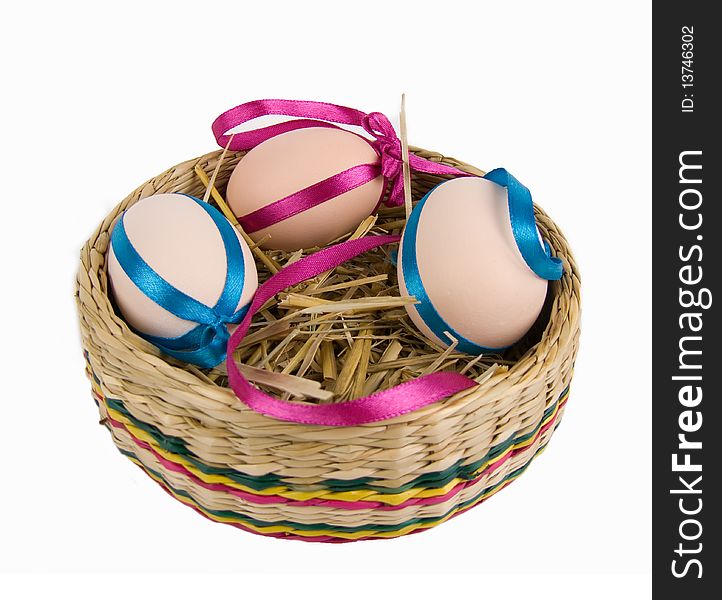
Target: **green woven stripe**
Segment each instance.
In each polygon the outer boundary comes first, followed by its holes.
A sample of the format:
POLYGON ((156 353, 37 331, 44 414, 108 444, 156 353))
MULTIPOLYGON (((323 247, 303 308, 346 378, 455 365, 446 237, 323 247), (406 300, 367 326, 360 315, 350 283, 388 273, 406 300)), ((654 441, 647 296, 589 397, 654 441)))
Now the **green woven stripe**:
MULTIPOLYGON (((386 494, 396 494, 415 488, 441 488, 455 479, 470 480, 481 466, 500 455, 513 445, 525 442, 536 435, 546 419, 556 408, 558 400, 546 409, 538 425, 531 432, 515 438, 511 437, 490 449, 483 458, 468 464, 462 464, 461 460, 444 470, 436 472, 422 474, 405 484, 396 488, 373 485, 377 479, 367 477, 350 480, 325 480, 318 487, 335 492, 341 492, 359 489, 367 489, 386 494)), ((202 472, 211 475, 221 475, 257 491, 279 486, 293 487, 287 483, 279 476, 272 474, 260 476, 249 476, 229 468, 212 467, 205 464, 189 451, 184 440, 180 438, 163 434, 158 428, 140 421, 131 415, 119 399, 106 398, 107 405, 125 416, 137 427, 150 434, 160 447, 172 453, 182 456, 202 472)), ((566 389, 560 396, 566 394, 566 389)))
POLYGON ((154 426, 142 422, 131 415, 120 400, 107 398, 106 402, 109 407, 122 414, 138 428, 151 435, 160 447, 174 454, 180 455, 204 473, 208 474, 225 476, 239 483, 260 491, 272 487, 283 485, 281 478, 274 474, 259 476, 250 476, 228 468, 222 468, 209 466, 200 461, 192 452, 188 450, 185 441, 181 438, 166 435, 154 426))
MULTIPOLYGON (((255 519, 241 513, 225 510, 212 510, 202 506, 205 512, 220 518, 228 518, 239 519, 258 527, 286 526, 301 531, 310 531, 322 529, 346 533, 351 533, 367 530, 377 532, 391 532, 403 529, 411 525, 418 525, 440 521, 456 510, 462 510, 471 505, 482 496, 496 490, 510 480, 523 473, 542 448, 539 448, 527 463, 509 474, 497 484, 486 488, 470 499, 454 507, 439 517, 425 517, 407 520, 400 524, 392 525, 364 525, 349 527, 324 524, 325 523, 311 524, 298 523, 290 521, 266 522, 255 519)), ((172 487, 163 475, 143 465, 143 469, 147 471, 163 481, 166 486, 176 494, 198 505, 197 501, 186 492, 172 487)), ((131 452, 120 449, 121 453, 134 459, 140 460, 131 452)))

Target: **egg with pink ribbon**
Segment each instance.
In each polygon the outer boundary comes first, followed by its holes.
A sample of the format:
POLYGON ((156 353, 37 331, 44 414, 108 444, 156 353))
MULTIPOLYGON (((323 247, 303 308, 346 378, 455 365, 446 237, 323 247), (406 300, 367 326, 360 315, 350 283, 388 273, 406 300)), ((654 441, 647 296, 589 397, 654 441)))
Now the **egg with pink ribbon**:
MULTIPOLYGON (((388 118, 379 112, 366 113, 352 108, 321 102, 285 100, 256 100, 235 107, 221 114, 211 125, 218 145, 236 151, 246 151, 232 172, 226 191, 226 200, 246 233, 263 248, 290 251, 324 245, 352 231, 382 203, 392 207, 403 205, 403 170, 401 143, 388 118), (234 131, 260 118, 279 116, 292 120, 254 129, 234 131)), ((467 175, 459 170, 410 154, 409 162, 410 169, 436 174, 467 175)))
POLYGON ((482 178, 474 177, 453 179, 438 185, 416 204, 404 230, 398 255, 397 272, 401 294, 415 297, 418 303, 406 305, 407 312, 415 325, 427 338, 439 345, 448 346, 455 340, 457 350, 475 355, 501 352, 524 336, 539 317, 547 294, 548 280, 559 279, 563 273, 560 260, 552 257, 550 248, 542 239, 537 228, 530 191, 504 169, 496 169, 482 178))
POLYGON ((341 128, 310 127, 293 130, 270 138, 252 149, 239 161, 228 182, 226 199, 241 225, 254 241, 261 241, 261 247, 289 251, 323 245, 354 230, 364 218, 372 214, 381 200, 384 186, 379 157, 373 147, 361 136, 341 128))

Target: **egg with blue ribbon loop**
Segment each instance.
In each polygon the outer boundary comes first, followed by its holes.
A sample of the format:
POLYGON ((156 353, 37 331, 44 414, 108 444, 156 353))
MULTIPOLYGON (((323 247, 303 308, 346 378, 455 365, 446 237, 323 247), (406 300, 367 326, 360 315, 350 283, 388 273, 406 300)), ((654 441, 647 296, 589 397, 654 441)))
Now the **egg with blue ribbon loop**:
POLYGON ((139 335, 173 358, 204 368, 214 367, 225 359, 229 330, 244 318, 258 285, 257 274, 250 248, 233 226, 216 208, 194 197, 177 193, 167 193, 144 197, 121 214, 112 231, 108 254, 108 276, 114 302, 127 323, 139 335))
POLYGON ((402 236, 397 262, 397 270, 401 294, 415 297, 417 303, 405 305, 409 316, 418 329, 431 341, 444 347, 456 342, 456 350, 473 355, 500 353, 524 337, 540 316, 547 295, 548 281, 561 279, 564 268, 538 230, 530 191, 505 169, 498 168, 482 177, 462 177, 443 182, 432 189, 415 205, 402 236))

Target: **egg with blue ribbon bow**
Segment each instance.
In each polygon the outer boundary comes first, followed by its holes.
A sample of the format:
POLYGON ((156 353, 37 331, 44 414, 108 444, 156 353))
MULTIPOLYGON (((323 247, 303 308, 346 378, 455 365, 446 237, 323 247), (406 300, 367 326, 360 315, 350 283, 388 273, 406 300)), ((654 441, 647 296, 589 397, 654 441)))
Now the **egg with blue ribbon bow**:
POLYGON ((562 278, 562 262, 551 255, 550 246, 542 239, 536 224, 531 192, 504 169, 495 169, 483 177, 463 177, 444 182, 434 188, 416 204, 409 218, 400 243, 397 270, 401 294, 416 297, 417 303, 405 305, 411 320, 427 338, 445 347, 457 340, 457 350, 474 355, 501 352, 522 338, 536 321, 544 305, 549 281, 562 278))
POLYGON ((229 328, 242 321, 258 285, 257 274, 252 254, 247 244, 227 219, 214 207, 194 197, 177 193, 164 193, 143 198, 123 212, 113 228, 107 257, 108 275, 113 298, 121 314, 134 331, 169 356, 205 368, 214 367, 225 359, 229 328))

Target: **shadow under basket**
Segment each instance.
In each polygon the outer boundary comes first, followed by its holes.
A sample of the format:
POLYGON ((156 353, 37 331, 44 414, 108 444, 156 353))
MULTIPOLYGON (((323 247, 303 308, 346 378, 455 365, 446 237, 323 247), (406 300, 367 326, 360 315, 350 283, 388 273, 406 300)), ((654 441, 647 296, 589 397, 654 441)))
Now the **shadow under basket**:
MULTIPOLYGON (((336 542, 395 537, 426 530, 472 508, 516 479, 545 447, 559 423, 565 407, 579 340, 580 282, 577 268, 564 236, 540 208, 535 207, 539 229, 564 267, 563 278, 550 283, 546 307, 531 334, 476 376, 477 386, 412 412, 383 421, 356 426, 338 427, 290 423, 256 413, 237 398, 224 379, 166 357, 131 331, 116 312, 108 293, 105 255, 114 222, 121 213, 139 199, 156 193, 179 192, 202 197, 205 190, 194 169, 200 166, 209 176, 221 155, 220 150, 173 167, 142 185, 114 208, 83 247, 76 291, 83 347, 95 402, 116 446, 172 496, 208 518, 262 535, 310 541, 336 542)), ((414 173, 412 189, 415 202, 445 177, 414 173)), ((484 173, 459 161, 412 146, 414 154, 479 175, 484 173)), ((217 186, 222 191, 242 153, 227 155, 217 177, 217 186)))

